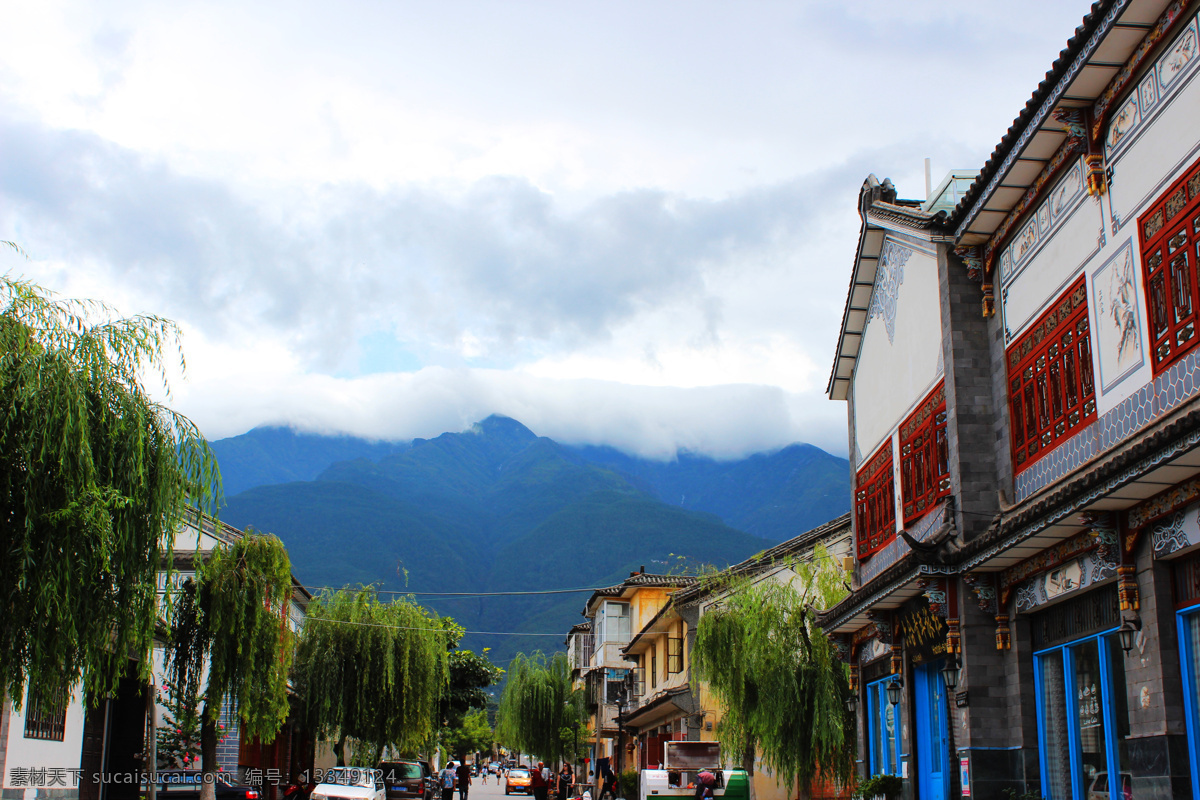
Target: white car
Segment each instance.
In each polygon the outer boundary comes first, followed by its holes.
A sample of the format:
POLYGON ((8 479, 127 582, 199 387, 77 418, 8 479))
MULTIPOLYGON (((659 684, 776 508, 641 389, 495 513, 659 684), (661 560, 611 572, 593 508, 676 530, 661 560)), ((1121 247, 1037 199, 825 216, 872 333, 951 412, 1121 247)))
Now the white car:
POLYGON ((326 771, 321 777, 321 782, 313 789, 309 800, 385 800, 386 794, 381 770, 356 767, 335 767, 326 771))

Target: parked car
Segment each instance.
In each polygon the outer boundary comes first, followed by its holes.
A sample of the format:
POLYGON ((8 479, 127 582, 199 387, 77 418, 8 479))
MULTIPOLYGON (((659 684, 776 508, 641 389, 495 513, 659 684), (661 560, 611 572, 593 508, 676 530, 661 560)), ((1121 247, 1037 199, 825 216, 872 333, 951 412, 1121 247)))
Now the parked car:
POLYGON ((426 761, 414 760, 383 761, 379 766, 385 786, 386 800, 433 800, 437 794, 436 780, 430 764, 426 761))
MULTIPOLYGON (((1088 800, 1110 800, 1110 796, 1107 772, 1096 772, 1087 794, 1088 800)), ((1133 797, 1131 773, 1121 772, 1121 779, 1122 786, 1121 793, 1121 800, 1128 800, 1133 797)))
POLYGON ((532 794, 532 789, 529 769, 511 768, 508 773, 505 780, 505 794, 518 793, 532 794))
MULTIPOLYGON (((196 770, 160 770, 155 773, 157 780, 157 796, 165 800, 199 800, 200 790, 203 783, 203 773, 196 770)), ((237 782, 231 775, 224 773, 217 773, 214 787, 217 800, 259 800, 260 794, 258 787, 237 782)), ((143 796, 147 787, 143 786, 143 796)))
POLYGON ((325 771, 320 782, 311 793, 310 800, 387 800, 382 773, 379 769, 371 769, 356 767, 335 767, 325 771))

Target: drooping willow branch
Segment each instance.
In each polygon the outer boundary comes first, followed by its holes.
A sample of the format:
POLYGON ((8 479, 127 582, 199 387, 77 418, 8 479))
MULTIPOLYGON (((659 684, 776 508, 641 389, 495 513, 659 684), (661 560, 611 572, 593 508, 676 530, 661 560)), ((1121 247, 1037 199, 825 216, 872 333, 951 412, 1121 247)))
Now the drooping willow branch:
POLYGON ((31 697, 55 707, 64 705, 71 689, 81 682, 89 700, 113 693, 133 656, 146 676, 157 610, 157 577, 182 521, 193 512, 188 503, 211 511, 220 492, 216 461, 194 423, 150 398, 141 382, 143 373, 165 378, 172 353, 183 363, 178 328, 171 322, 151 315, 113 320, 111 310, 99 303, 60 300, 31 283, 0 276, 0 630, 0 690, 20 706, 27 680, 31 697))

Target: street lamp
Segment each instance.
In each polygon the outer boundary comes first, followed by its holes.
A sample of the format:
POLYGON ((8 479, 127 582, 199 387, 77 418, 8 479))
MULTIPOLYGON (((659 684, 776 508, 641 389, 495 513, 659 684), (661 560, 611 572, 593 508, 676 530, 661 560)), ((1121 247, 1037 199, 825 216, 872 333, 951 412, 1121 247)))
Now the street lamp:
POLYGON ((951 655, 945 666, 942 668, 941 673, 948 693, 954 693, 958 685, 960 674, 960 666, 956 656, 951 655))
POLYGON ((852 715, 856 713, 858 705, 858 699, 857 692, 852 691, 848 696, 845 702, 847 709, 852 715))
POLYGON ((1141 630, 1142 622, 1139 615, 1135 613, 1132 616, 1124 618, 1121 625, 1117 631, 1121 647, 1126 655, 1130 652, 1134 645, 1137 632, 1141 630))
POLYGON ((886 691, 889 703, 894 706, 899 704, 901 697, 902 680, 897 674, 887 686, 886 691))

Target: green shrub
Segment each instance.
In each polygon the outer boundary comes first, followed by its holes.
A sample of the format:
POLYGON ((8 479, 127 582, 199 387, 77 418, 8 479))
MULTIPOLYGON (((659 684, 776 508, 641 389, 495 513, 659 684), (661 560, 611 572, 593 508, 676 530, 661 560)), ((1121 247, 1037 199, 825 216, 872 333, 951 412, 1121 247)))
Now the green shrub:
POLYGON ((619 796, 631 800, 639 796, 639 772, 636 770, 626 770, 619 775, 618 783, 619 796))
POLYGON ((882 774, 877 774, 863 781, 858 785, 856 796, 866 800, 878 796, 882 796, 890 799, 898 796, 902 789, 902 779, 898 776, 882 774))

